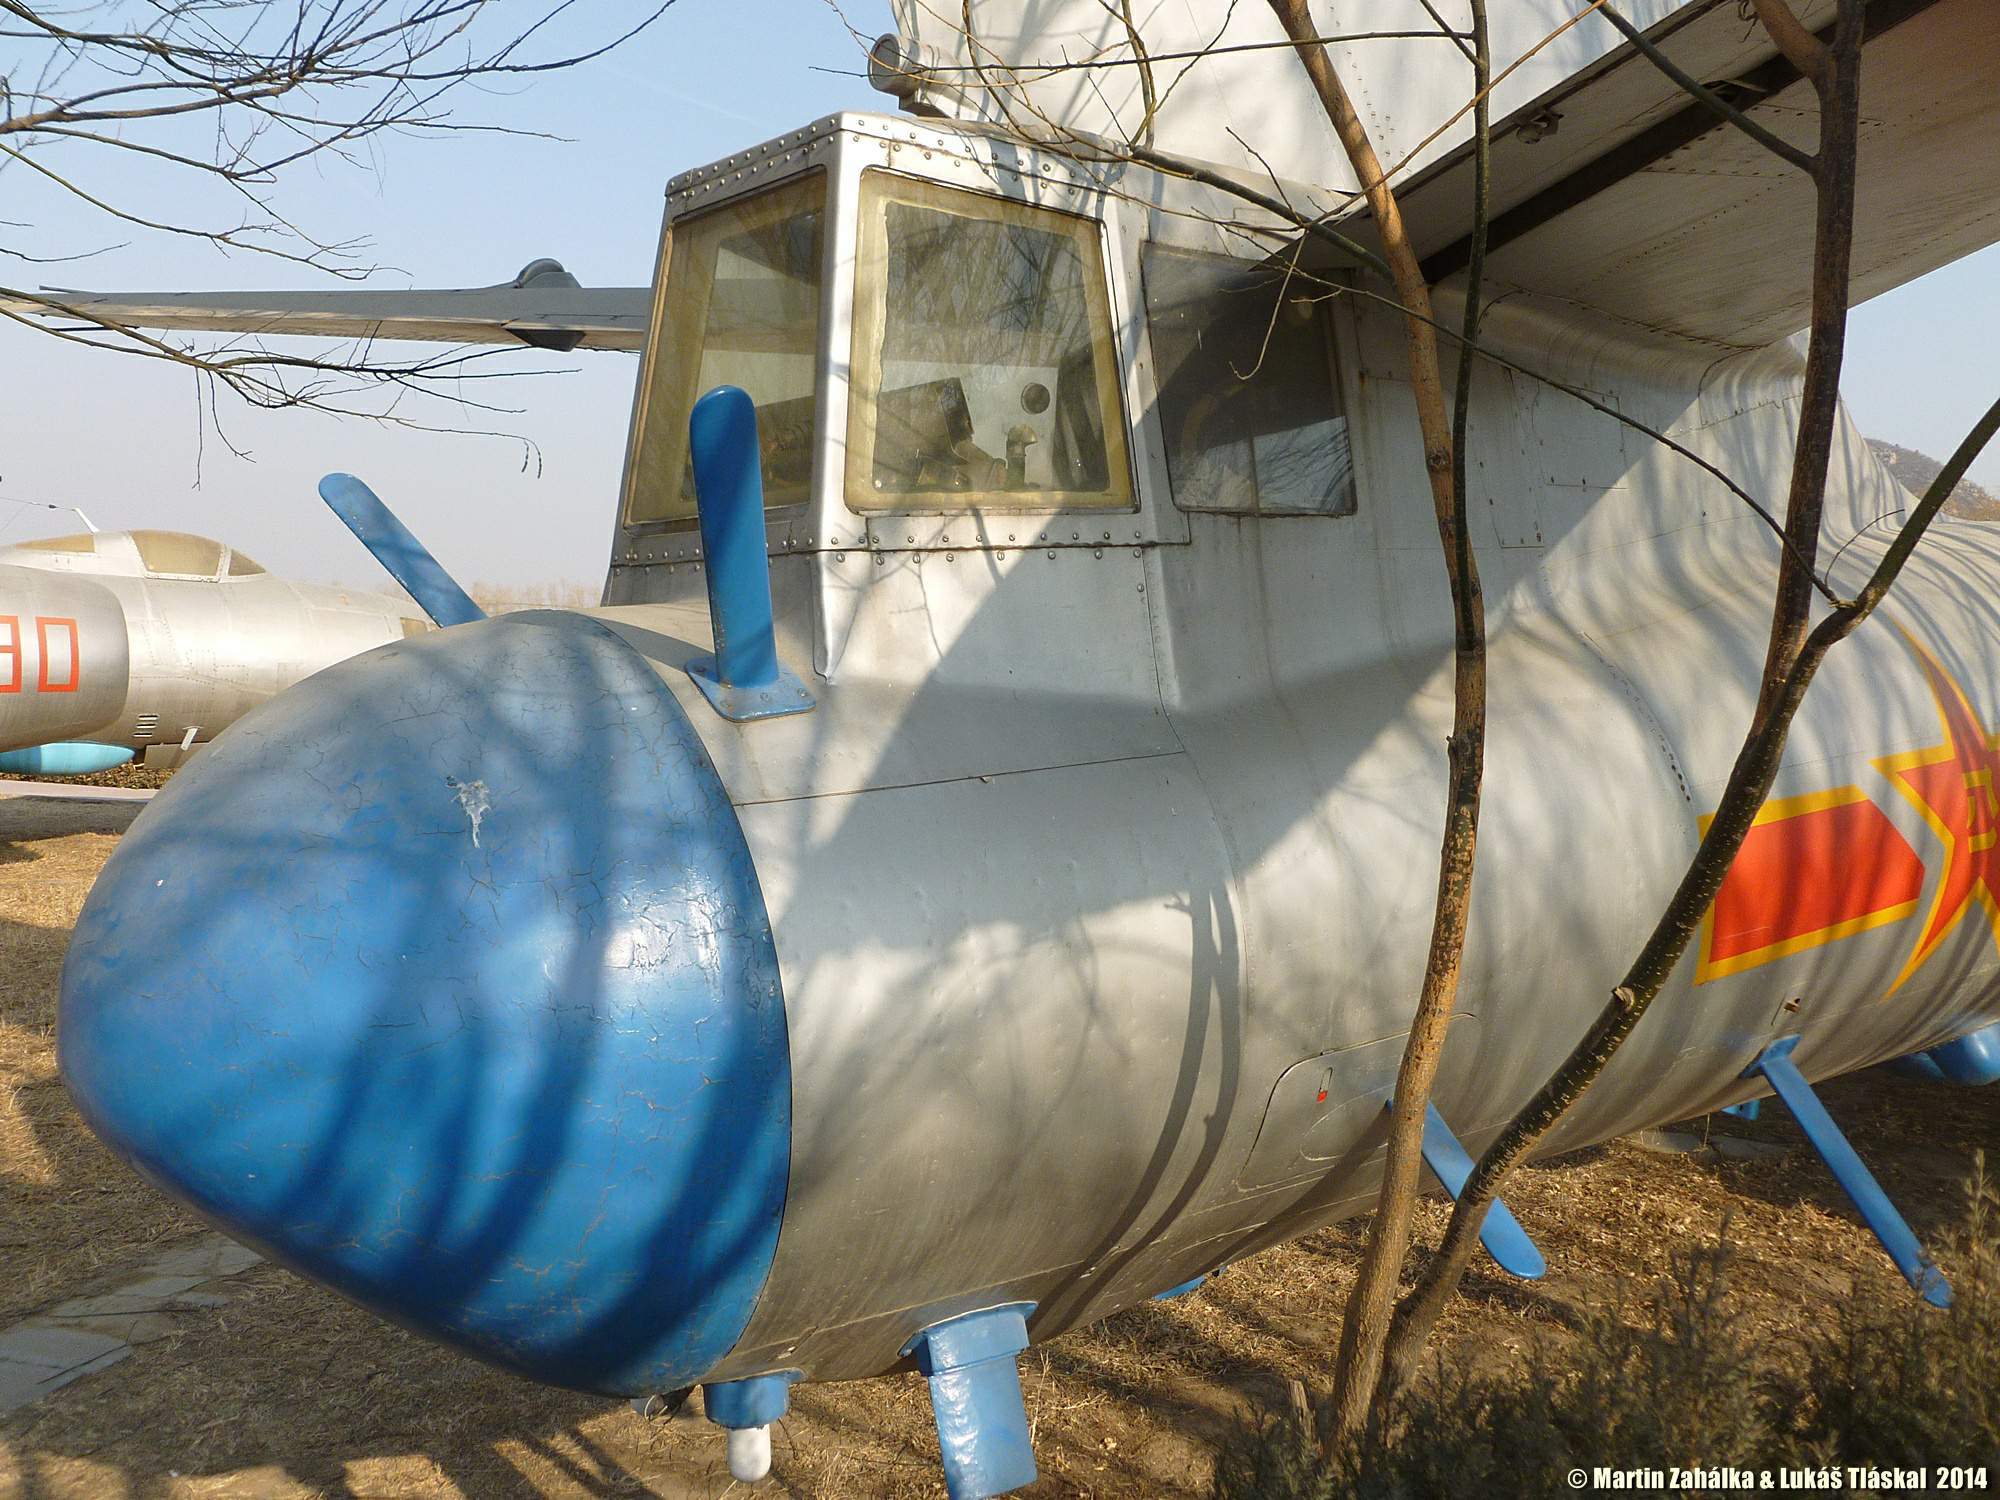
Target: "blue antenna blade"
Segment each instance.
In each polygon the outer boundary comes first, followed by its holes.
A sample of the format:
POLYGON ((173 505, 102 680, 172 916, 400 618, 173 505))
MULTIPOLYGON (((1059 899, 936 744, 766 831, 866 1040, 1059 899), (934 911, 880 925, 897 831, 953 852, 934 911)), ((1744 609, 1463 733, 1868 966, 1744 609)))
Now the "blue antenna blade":
POLYGON ((485 619, 486 615, 384 503, 365 483, 351 475, 336 473, 325 476, 317 486, 321 497, 394 579, 399 583, 438 626, 443 627, 485 619))

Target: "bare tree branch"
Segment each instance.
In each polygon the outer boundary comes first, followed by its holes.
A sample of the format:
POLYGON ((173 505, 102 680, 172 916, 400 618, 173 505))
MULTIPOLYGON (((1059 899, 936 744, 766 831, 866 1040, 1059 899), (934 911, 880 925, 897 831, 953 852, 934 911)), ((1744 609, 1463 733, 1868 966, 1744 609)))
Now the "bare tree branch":
POLYGON ((1601 8, 1604 15, 1655 68, 1718 116, 1782 159, 1809 175, 1816 174, 1817 164, 1813 156, 1783 140, 1686 73, 1627 20, 1607 0, 1601 8))
MULTIPOLYGON (((1357 1435, 1366 1421, 1389 1330, 1398 1279, 1409 1248, 1421 1175, 1421 1145, 1428 1103, 1458 992, 1475 866, 1486 725, 1486 644, 1483 594, 1468 531, 1462 443, 1471 361, 1461 355, 1456 417, 1446 414, 1428 286, 1369 136, 1325 48, 1315 43, 1306 0, 1269 0, 1290 37, 1368 200, 1402 306, 1411 378, 1433 504, 1450 587, 1454 624, 1454 705, 1436 899, 1422 983, 1390 1103, 1389 1142, 1376 1207, 1346 1310, 1331 1398, 1316 1416, 1321 1449, 1330 1454, 1357 1435)), ((1471 0, 1475 37, 1474 115, 1479 170, 1485 172, 1490 65, 1484 0, 1471 0)), ((1477 335, 1479 290, 1476 274, 1467 291, 1465 338, 1477 335)), ((1475 264, 1483 267, 1483 221, 1475 233, 1475 264)))
MULTIPOLYGON (((362 261, 365 240, 317 235, 276 208, 273 192, 287 168, 326 155, 365 167, 370 144, 386 132, 430 134, 475 130, 534 135, 512 124, 457 119, 451 104, 462 87, 536 75, 596 59, 651 25, 675 0, 653 0, 577 46, 549 46, 553 23, 576 14, 576 0, 543 0, 533 8, 481 0, 86 0, 58 9, 24 0, 0 0, 0 33, 16 54, 0 84, 0 170, 25 171, 92 211, 147 234, 192 239, 358 280, 382 268, 362 261), (166 212, 143 211, 91 186, 88 163, 110 152, 133 154, 182 187, 166 212), (223 214, 208 200, 222 193, 223 214)), ((7 290, 4 295, 69 321, 57 329, 8 313, 11 319, 75 342, 177 363, 261 406, 296 406, 405 419, 367 406, 366 393, 389 398, 516 372, 472 368, 488 352, 399 360, 355 344, 309 359, 240 343, 206 351, 86 313, 56 294, 7 290)), ((77 258, 26 243, 24 234, 0 253, 35 263, 77 258)))

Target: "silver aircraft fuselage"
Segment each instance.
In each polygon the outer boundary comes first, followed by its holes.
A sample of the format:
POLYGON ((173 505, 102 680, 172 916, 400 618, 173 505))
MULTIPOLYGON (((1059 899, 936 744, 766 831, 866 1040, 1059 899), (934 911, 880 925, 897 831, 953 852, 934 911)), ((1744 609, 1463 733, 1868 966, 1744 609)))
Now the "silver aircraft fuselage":
POLYGON ((247 556, 212 540, 173 531, 97 531, 0 547, 0 751, 65 742, 96 743, 134 751, 205 743, 254 706, 330 664, 429 627, 406 601, 339 587, 296 583, 269 573, 247 556))
MULTIPOLYGON (((724 1376, 793 1365, 826 1379, 880 1372, 918 1328, 958 1310, 1029 1300, 1041 1338, 1371 1203, 1390 1087, 1422 972, 1434 901, 1452 692, 1452 619, 1396 315, 1359 296, 1325 301, 1357 495, 1351 514, 1223 513, 1224 495, 1174 485, 1141 247, 1215 251, 1235 206, 1195 185, 1127 175, 1128 197, 1094 192, 1085 171, 924 121, 844 116, 670 185, 669 219, 819 166, 836 237, 871 170, 917 174, 964 190, 1100 216, 1135 497, 1122 511, 1044 513, 1029 507, 851 509, 852 384, 822 383, 812 491, 768 526, 782 657, 819 696, 813 713, 735 727, 718 718, 682 671, 710 637, 699 539, 686 521, 622 527, 600 616, 657 663, 713 755, 748 839, 778 945, 793 1065, 793 1146, 785 1219, 769 1284, 724 1376)), ((1491 704, 1478 880, 1460 999, 1436 1102, 1476 1151, 1581 1036, 1665 903, 1721 793, 1754 701, 1773 573, 1769 532, 1689 462, 1561 393, 1485 366, 1472 384, 1473 524, 1489 609, 1491 704)), ((1995 915, 1973 890, 1969 917, 1925 949, 1955 850, 1884 758, 1950 743, 1942 708, 1955 682, 1988 732, 2000 725, 2000 535, 1980 523, 1943 522, 1880 617, 1834 654, 1797 721, 1771 813, 1861 806, 1843 848, 1886 886, 1821 920, 1781 893, 1736 890, 1740 906, 1798 928, 1768 942, 1706 932, 1615 1064, 1548 1143, 1559 1151, 1762 1093, 1739 1076, 1771 1039, 1797 1030, 1806 1069, 1828 1076, 1962 1034, 2000 1015, 1995 915), (1893 888, 1908 849, 1923 867, 1922 892, 1893 888)), ((1489 343, 1677 438, 1758 494, 1784 493, 1801 356, 1788 344, 1733 356, 1526 297, 1489 313, 1489 343)), ((1857 587, 1905 498, 1843 419, 1828 503, 1828 533, 1853 540, 1833 577, 1857 587)), ((830 246, 823 358, 847 364, 857 256, 830 246)), ((641 475, 659 386, 643 374, 632 468, 641 475)), ((2000 825, 1980 803, 1974 837, 2000 825)))
MULTIPOLYGON (((854 113, 825 120, 673 181, 603 608, 460 624, 333 668, 246 717, 142 815, 90 897, 64 973, 63 1071, 88 1119, 129 1160, 238 1235, 388 1316, 538 1379, 626 1395, 759 1376, 859 1378, 905 1365, 919 1335, 961 1315, 1021 1304, 1041 1340, 1368 1204, 1432 921, 1452 702, 1453 626, 1399 317, 1346 271, 1295 272, 1291 229, 1185 177, 1079 161, 975 127, 854 113), (755 401, 777 655, 816 700, 810 712, 736 723, 688 672, 719 648, 690 474, 690 409, 723 384, 755 401)), ((1470 382, 1470 509, 1489 615, 1491 704, 1475 906, 1436 1105, 1477 1151, 1570 1051, 1661 913, 1719 799, 1757 696, 1777 550, 1765 525, 1689 457, 1538 379, 1481 362, 1470 382)), ((2000 535, 1942 521, 1879 614, 1828 659, 1793 728, 1775 789, 1710 920, 1613 1065, 1547 1142, 1563 1150, 1763 1093, 1743 1072, 1781 1036, 1815 1079, 1967 1035, 2000 1016, 2000 535)), ((1685 175, 1674 162, 1560 200, 1597 219, 1570 243, 1561 205, 1497 257, 1487 347, 1659 432, 1765 497, 1787 489, 1801 375, 1789 281, 1678 253, 1685 175), (1626 319, 1588 305, 1606 286, 1656 310, 1626 319), (1639 209, 1653 227, 1648 260, 1615 242, 1639 209)), ((1974 66, 1983 8, 1938 0, 1871 52, 1870 140, 1951 152, 1973 174, 1959 203, 1892 175, 1876 200, 1990 238, 1995 97, 1974 66), (1943 59, 1958 113, 1926 110, 1943 59)), ((1855 589, 1907 500, 1843 419, 1825 500, 1831 588, 1855 589)), ((1891 285, 1931 244, 1868 220, 1856 273, 1891 285)), ((1698 181, 1760 213, 1799 186, 1750 172, 1698 181)), ((1734 7, 1698 6, 1698 42, 1743 50, 1734 7)), ((1518 170, 1544 187, 1590 122, 1579 129, 1518 170)), ((1457 281, 1439 272, 1438 317, 1454 325, 1457 281)), ((1649 114, 1614 98, 1606 131, 1649 114)), ((1681 152, 1738 148, 1725 130, 1681 152)))

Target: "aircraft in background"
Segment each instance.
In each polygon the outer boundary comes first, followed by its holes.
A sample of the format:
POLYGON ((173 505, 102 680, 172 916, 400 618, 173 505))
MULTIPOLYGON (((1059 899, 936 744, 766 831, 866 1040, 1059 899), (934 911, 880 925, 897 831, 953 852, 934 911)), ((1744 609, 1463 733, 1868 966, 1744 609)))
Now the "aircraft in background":
POLYGON ((253 707, 333 662, 432 628, 405 599, 280 579, 240 551, 207 538, 170 530, 90 531, 0 547, 0 773, 71 775, 110 769, 142 756, 148 765, 175 764, 253 707))
MULTIPOLYGON (((105 869, 74 931, 60 1004, 61 1067, 83 1115, 135 1168, 246 1242, 393 1320, 540 1381, 635 1397, 702 1387, 740 1477, 761 1474, 790 1385, 917 1368, 930 1377, 951 1494, 995 1495, 1034 1477, 1016 1352, 1372 1203, 1391 1090, 1431 927, 1451 693, 1452 626, 1398 316, 1351 267, 1215 185, 1010 136, 981 74, 1026 79, 1035 117, 1119 137, 1139 128, 1139 70, 1032 66, 1124 46, 1122 21, 1094 0, 993 0, 980 55, 913 0, 875 70, 909 113, 835 115, 671 181, 654 290, 513 287, 431 296, 92 298, 91 312, 160 326, 644 344, 603 608, 481 618, 355 480, 322 487, 445 628, 341 662, 250 713, 148 807, 105 869)), ((1482 364, 1471 384, 1471 503, 1491 622, 1491 717, 1477 897, 1428 1154, 1449 1182, 1455 1134, 1478 1150, 1570 1050, 1665 902, 1720 795, 1756 696, 1776 553, 1771 535, 1702 469, 1534 377, 1482 364)), ((1966 1083, 2000 1076, 2000 538, 1948 520, 1927 539, 1884 612, 1829 659, 1793 729, 1777 786, 1689 956, 1603 1078, 1546 1142, 1557 1151, 1777 1093, 1808 1121, 1812 1080, 1908 1054, 1966 1083)), ((1809 291, 1813 190, 1587 18, 1497 85, 1487 345, 1673 437, 1765 496, 1787 487, 1809 291)), ((2000 234, 2000 70, 1984 0, 1870 3, 1854 288, 1872 296, 2000 234)), ((1241 7, 1219 39, 1160 10, 1157 144, 1371 232, 1309 87, 1262 7, 1241 7)), ((1389 32, 1335 49, 1386 161, 1412 155, 1401 197, 1448 324, 1471 224, 1464 62, 1401 0, 1369 12, 1389 32)), ((1629 6, 1662 51, 1770 129, 1810 144, 1816 96, 1730 0, 1629 6)), ((1905 500, 1844 423, 1825 502, 1834 589, 1859 583, 1905 500)), ((1949 1295, 1877 1184, 1837 1150, 1838 1173, 1914 1286, 1949 1295)), ((1546 6, 1495 15, 1496 59, 1541 42, 1546 6)), ((1487 1244, 1519 1273, 1539 1259, 1497 1212, 1487 1244)))

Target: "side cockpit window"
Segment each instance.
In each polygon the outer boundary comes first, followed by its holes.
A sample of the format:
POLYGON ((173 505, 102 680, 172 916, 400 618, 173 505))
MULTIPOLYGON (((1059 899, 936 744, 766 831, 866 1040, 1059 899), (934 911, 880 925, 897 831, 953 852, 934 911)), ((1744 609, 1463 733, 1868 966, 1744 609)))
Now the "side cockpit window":
POLYGON ((1175 502, 1184 510, 1271 514, 1351 515, 1357 506, 1347 420, 1341 400, 1329 310, 1330 289, 1321 283, 1286 276, 1283 268, 1148 244, 1142 252, 1144 291, 1170 482, 1175 502))
POLYGON ((1132 501, 1099 231, 1094 221, 871 169, 862 179, 846 478, 847 503, 856 510, 1131 508, 1132 501))
POLYGON ((155 530, 135 530, 128 534, 137 549, 144 572, 150 576, 213 579, 221 574, 224 550, 222 544, 212 539, 178 532, 155 530))
POLYGON ((756 403, 766 509, 803 504, 809 498, 815 442, 816 379, 821 311, 825 176, 814 174, 672 223, 646 359, 625 506, 627 524, 691 519, 696 507, 688 451, 688 417, 697 396, 723 383, 744 388, 756 403))

